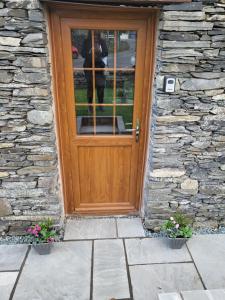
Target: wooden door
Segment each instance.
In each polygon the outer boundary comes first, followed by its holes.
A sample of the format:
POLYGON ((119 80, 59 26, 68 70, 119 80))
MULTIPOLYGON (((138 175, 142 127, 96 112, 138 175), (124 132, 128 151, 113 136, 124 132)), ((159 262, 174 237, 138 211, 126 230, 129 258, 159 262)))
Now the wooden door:
POLYGON ((74 9, 68 10, 57 8, 51 10, 51 25, 55 81, 55 95, 57 99, 57 113, 61 160, 66 213, 71 214, 75 213, 94 214, 132 213, 139 211, 142 188, 150 103, 150 88, 153 60, 155 14, 151 12, 117 9, 102 9, 96 8, 88 9, 84 6, 78 6, 74 9))

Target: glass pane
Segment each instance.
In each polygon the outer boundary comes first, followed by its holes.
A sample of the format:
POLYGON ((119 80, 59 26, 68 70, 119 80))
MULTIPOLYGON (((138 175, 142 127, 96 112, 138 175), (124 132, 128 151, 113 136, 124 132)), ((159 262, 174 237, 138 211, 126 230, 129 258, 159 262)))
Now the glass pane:
POLYGON ((76 106, 76 111, 77 129, 77 134, 92 134, 94 133, 93 116, 93 109, 92 107, 84 106, 76 106))
POLYGON ((78 29, 72 29, 71 32, 72 49, 73 67, 79 68, 83 68, 84 61, 84 57, 82 55, 82 51, 83 45, 85 40, 88 35, 88 30, 78 29))
POLYGON ((106 30, 92 30, 76 29, 72 29, 71 31, 72 47, 73 67, 78 68, 93 68, 92 59, 92 54, 93 56, 92 50, 94 50, 95 64, 95 68, 102 68, 109 67, 113 68, 114 62, 114 31, 106 30))
MULTIPOLYGON (((92 71, 75 71, 74 74, 74 88, 75 102, 78 103, 92 103, 93 101, 93 76, 92 71)), ((111 71, 97 71, 93 74, 95 74, 95 95, 96 103, 113 103, 113 72, 111 71)))
POLYGON ((112 134, 113 132, 113 107, 111 106, 97 106, 96 109, 96 134, 112 134))
POLYGON ((137 35, 136 31, 117 31, 117 68, 135 68, 136 54, 136 45, 137 35))
POLYGON ((133 128, 133 106, 117 106, 116 109, 116 116, 118 127, 119 129, 118 134, 132 134, 132 131, 126 131, 133 128))
POLYGON ((116 102, 118 103, 122 103, 133 104, 134 98, 134 80, 135 74, 134 72, 126 71, 117 71, 116 78, 116 102))
MULTIPOLYGON (((94 31, 95 49, 96 47, 95 51, 96 54, 98 50, 99 48, 100 52, 100 57, 103 61, 105 65, 105 68, 113 68, 114 66, 114 31, 110 30, 101 30, 97 31, 94 31)), ((97 55, 97 53, 96 55, 96 66, 98 69, 97 55)), ((101 67, 103 66, 98 66, 101 67)))

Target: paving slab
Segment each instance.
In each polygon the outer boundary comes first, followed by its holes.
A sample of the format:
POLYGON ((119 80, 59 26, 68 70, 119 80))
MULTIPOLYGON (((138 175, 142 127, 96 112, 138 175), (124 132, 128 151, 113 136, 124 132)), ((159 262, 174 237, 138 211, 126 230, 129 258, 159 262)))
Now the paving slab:
POLYGON ((165 294, 159 294, 158 297, 159 300, 182 300, 182 299, 179 293, 167 293, 165 294))
POLYGON ((116 222, 114 218, 98 218, 88 219, 83 218, 85 219, 75 219, 67 220, 65 231, 64 240, 70 240, 91 239, 98 239, 115 238, 117 237, 116 230, 116 222))
POLYGON ((27 251, 28 247, 27 245, 0 245, 0 271, 8 271, 19 270, 21 266, 27 251))
POLYGON ((189 240, 187 244, 190 251, 194 260, 198 270, 207 289, 218 289, 225 288, 225 234, 212 234, 210 235, 201 235, 195 236, 189 240))
POLYGON ((182 297, 183 295, 183 300, 224 300, 225 298, 225 290, 206 290, 204 291, 191 291, 181 292, 182 297))
POLYGON ((180 249, 173 249, 169 248, 164 238, 144 238, 142 239, 129 239, 125 240, 126 249, 128 258, 128 264, 130 265, 141 264, 162 263, 183 262, 187 262, 192 260, 190 255, 185 245, 180 249))
POLYGON ((94 242, 94 257, 93 280, 93 300, 108 300, 112 298, 121 299, 130 298, 129 288, 127 274, 125 258, 124 249, 122 240, 116 239, 118 240, 98 240, 94 242))
POLYGON ((174 264, 164 264, 144 265, 140 265, 130 266, 131 281, 135 300, 158 300, 158 294, 162 293, 171 292, 178 292, 184 290, 197 290, 204 289, 193 263, 176 263, 174 264))
POLYGON ((18 276, 18 272, 1 272, 0 275, 0 299, 3 300, 8 300, 9 298, 14 285, 17 277, 18 276))
POLYGON ((89 300, 90 296, 91 259, 92 247, 92 241, 82 241, 80 242, 73 242, 55 243, 51 255, 40 255, 36 253, 34 249, 31 250, 26 261, 16 289, 13 300, 47 300, 51 299, 58 300, 89 300))
POLYGON ((145 237, 145 233, 143 228, 143 224, 142 223, 141 218, 117 218, 117 219, 118 237, 124 238, 125 237, 145 237))

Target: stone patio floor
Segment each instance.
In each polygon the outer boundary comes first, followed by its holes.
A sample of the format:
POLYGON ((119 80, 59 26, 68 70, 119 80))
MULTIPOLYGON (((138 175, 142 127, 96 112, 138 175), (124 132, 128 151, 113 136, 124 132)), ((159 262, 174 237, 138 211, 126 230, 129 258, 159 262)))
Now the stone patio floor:
POLYGON ((28 245, 0 245, 0 300, 14 299, 19 300, 107 300, 114 299, 156 300, 161 299, 166 300, 179 299, 198 300, 225 300, 225 296, 213 298, 212 294, 219 295, 216 291, 209 293, 201 293, 207 289, 225 289, 225 235, 221 234, 213 235, 201 235, 195 236, 180 250, 169 249, 164 238, 146 238, 140 218, 85 218, 68 220, 66 226, 64 241, 59 243, 55 243, 51 254, 44 256, 39 255, 28 245), (195 295, 190 293, 183 293, 183 291, 196 291, 195 295))

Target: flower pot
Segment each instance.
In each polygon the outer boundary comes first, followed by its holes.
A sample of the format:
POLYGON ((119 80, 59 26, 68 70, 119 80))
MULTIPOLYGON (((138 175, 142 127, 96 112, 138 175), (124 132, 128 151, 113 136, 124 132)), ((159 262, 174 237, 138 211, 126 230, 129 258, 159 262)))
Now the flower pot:
POLYGON ((33 245, 33 247, 35 250, 35 251, 41 255, 45 255, 50 254, 51 250, 51 249, 53 245, 52 243, 39 243, 41 244, 37 244, 33 245))
POLYGON ((188 239, 189 238, 168 238, 168 243, 170 247, 170 248, 175 249, 181 249, 184 244, 185 244, 188 239))

